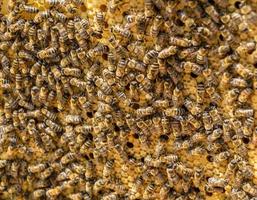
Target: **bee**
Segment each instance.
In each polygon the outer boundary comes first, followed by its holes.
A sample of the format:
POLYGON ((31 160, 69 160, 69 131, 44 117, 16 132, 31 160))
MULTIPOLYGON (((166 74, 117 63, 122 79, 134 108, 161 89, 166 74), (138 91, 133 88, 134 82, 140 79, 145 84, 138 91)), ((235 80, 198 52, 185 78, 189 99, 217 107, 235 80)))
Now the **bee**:
POLYGON ((232 77, 230 73, 226 72, 225 72, 220 76, 222 76, 219 84, 219 88, 224 89, 228 88, 230 81, 232 77))
POLYGON ((12 45, 13 44, 9 41, 2 41, 4 42, 0 42, 0 49, 3 51, 7 51, 12 45))
POLYGON ((59 12, 56 10, 51 10, 51 15, 57 20, 63 23, 65 23, 66 22, 68 18, 64 13, 60 12, 59 12))
POLYGON ((58 49, 55 47, 50 47, 50 48, 42 50, 37 53, 37 57, 41 59, 43 59, 53 57, 57 55, 58 49))
POLYGON ((39 12, 39 9, 33 6, 23 5, 23 8, 21 8, 25 11, 23 12, 29 13, 33 13, 34 14, 39 12))
POLYGON ((84 134, 89 133, 93 131, 93 127, 89 125, 77 125, 75 128, 75 132, 79 133, 83 133, 84 134))
POLYGON ((60 66, 63 68, 64 68, 71 64, 72 62, 70 56, 65 56, 67 57, 62 58, 60 62, 60 66))
POLYGON ((66 115, 64 119, 65 123, 69 124, 73 124, 76 125, 81 123, 82 121, 82 120, 81 116, 77 115, 66 115))
POLYGON ((127 63, 127 66, 132 69, 134 69, 143 73, 144 73, 146 69, 146 65, 144 63, 137 61, 134 59, 129 59, 127 63))
POLYGON ((78 174, 83 175, 85 173, 85 169, 84 166, 78 163, 72 163, 70 164, 72 171, 73 171, 77 173, 78 174))
POLYGON ((251 136, 253 132, 254 122, 253 117, 250 117, 246 119, 243 127, 243 134, 247 136, 251 136))
POLYGON ((60 161, 62 164, 67 164, 74 161, 76 158, 76 157, 75 153, 72 153, 70 152, 68 153, 63 156, 62 157, 60 161))
POLYGON ((223 162, 227 160, 228 160, 228 158, 232 155, 228 152, 230 151, 225 151, 223 152, 222 152, 217 155, 216 155, 214 160, 216 161, 214 162, 219 162, 217 163, 222 162, 223 162))
POLYGON ((92 161, 87 161, 86 164, 85 177, 87 181, 89 181, 93 179, 94 177, 94 172, 93 174, 94 170, 94 165, 92 161))
POLYGON ((154 50, 149 50, 151 51, 148 51, 145 55, 143 59, 143 62, 146 64, 154 63, 154 62, 158 56, 158 52, 154 50))
POLYGON ((165 99, 162 99, 154 101, 153 106, 155 108, 157 108, 164 109, 169 107, 169 101, 165 99))
POLYGON ((193 115, 189 114, 188 113, 187 119, 189 123, 193 126, 194 126, 194 128, 198 129, 202 126, 201 122, 196 119, 193 115))
POLYGON ((34 190, 32 194, 33 198, 38 199, 43 197, 47 194, 46 193, 45 189, 36 189, 35 192, 34 190))
POLYGON ((103 189, 106 183, 107 182, 103 179, 99 179, 94 183, 93 188, 93 194, 96 195, 97 195, 100 190, 103 189))
POLYGON ((208 60, 207 55, 208 51, 207 53, 207 49, 201 48, 197 51, 196 58, 196 63, 202 65, 207 64, 208 60))
POLYGON ((73 86, 78 87, 76 88, 86 89, 87 85, 88 84, 84 81, 79 80, 81 79, 75 78, 71 78, 70 80, 70 84, 73 86))
POLYGON ((72 15, 76 14, 78 12, 78 8, 75 4, 71 3, 70 3, 66 5, 65 8, 66 12, 72 15))
POLYGON ((235 102, 236 98, 237 99, 240 92, 239 89, 235 88, 232 89, 227 92, 227 100, 226 100, 228 104, 230 104, 234 102, 235 102))
POLYGON ((226 177, 227 177, 231 175, 234 175, 235 170, 237 169, 237 165, 239 161, 239 160, 235 158, 233 159, 228 163, 227 167, 226 172, 225 171, 226 177))
POLYGON ((136 114, 138 118, 143 117, 153 114, 154 110, 153 107, 147 107, 145 108, 140 108, 136 110, 136 114))
POLYGON ((253 117, 254 113, 254 110, 250 108, 244 108, 246 109, 242 108, 237 108, 239 109, 236 109, 234 113, 235 117, 241 118, 242 117, 247 117, 245 118, 253 117))
POLYGON ((99 87, 99 88, 104 94, 109 95, 112 93, 112 88, 105 82, 104 81, 102 78, 97 78, 95 82, 96 86, 99 87))
POLYGON ((153 194, 156 189, 156 185, 153 183, 149 183, 145 189, 143 193, 143 198, 145 199, 149 199, 150 196, 151 198, 153 194))
POLYGON ((61 194, 62 190, 62 187, 60 186, 58 186, 47 190, 46 193, 46 197, 50 199, 57 198, 58 195, 61 194))
POLYGON ((43 102, 41 103, 46 102, 47 102, 48 90, 47 88, 43 86, 43 87, 40 88, 39 93, 38 99, 39 97, 38 101, 39 99, 39 102, 43 102))
POLYGON ((107 54, 109 50, 109 47, 106 45, 104 45, 100 43, 94 48, 89 50, 87 55, 89 58, 93 58, 95 57, 100 56, 106 53, 107 54))
POLYGON ((244 183, 242 187, 242 188, 244 191, 252 196, 257 196, 257 188, 253 186, 249 183, 244 183))
POLYGON ((170 45, 172 45, 180 47, 191 47, 192 44, 191 41, 185 38, 174 37, 170 37, 170 45))
POLYGON ((196 75, 200 75, 203 69, 204 68, 199 65, 198 64, 187 61, 188 62, 182 62, 182 65, 185 73, 192 73, 196 75))
POLYGON ((112 27, 112 32, 119 35, 124 38, 129 39, 131 39, 133 35, 132 34, 130 30, 124 28, 119 25, 116 25, 112 27))
POLYGON ((114 160, 108 160, 105 164, 103 170, 103 178, 107 178, 110 177, 110 176, 112 173, 114 165, 114 160))
POLYGON ((175 55, 176 54, 178 50, 177 46, 170 46, 166 48, 159 52, 158 57, 159 59, 163 59, 167 58, 172 55, 175 55))
POLYGON ((172 108, 167 108, 164 112, 166 116, 171 117, 178 118, 178 117, 183 115, 185 113, 184 109, 175 107, 170 107, 172 108))
POLYGON ((53 172, 54 171, 52 167, 49 167, 43 171, 39 174, 40 179, 46 179, 51 176, 51 175, 53 172))
POLYGON ((144 121, 140 121, 135 124, 139 127, 137 128, 141 128, 140 129, 144 135, 148 135, 149 133, 149 129, 147 125, 144 121))
POLYGON ((61 132, 62 131, 62 127, 58 124, 48 119, 45 121, 45 122, 47 126, 49 126, 53 131, 57 132, 61 132))
POLYGON ((206 153, 207 153, 206 149, 205 149, 202 147, 195 147, 194 149, 190 150, 190 154, 193 156, 200 156, 205 154, 206 153))
POLYGON ((172 97, 172 101, 174 105, 175 106, 179 107, 180 106, 183 104, 183 98, 182 89, 181 91, 180 87, 176 86, 173 91, 172 97))
POLYGON ((200 107, 200 105, 198 105, 195 101, 194 103, 191 99, 187 98, 188 99, 185 99, 184 103, 185 107, 189 110, 192 115, 197 115, 201 113, 202 111, 200 107))
POLYGON ((95 18, 96 19, 94 19, 97 24, 101 27, 104 25, 105 21, 105 17, 103 12, 99 11, 97 13, 96 11, 95 18))
POLYGON ((215 129, 207 138, 207 139, 209 142, 213 142, 219 138, 220 138, 223 132, 222 129, 218 128, 219 129, 215 129))
POLYGON ((250 54, 254 51, 256 50, 256 42, 252 41, 250 41, 244 44, 245 49, 246 47, 246 51, 249 55, 250 54))
POLYGON ((67 24, 67 34, 69 39, 72 40, 75 38, 75 23, 73 19, 69 19, 68 23, 67 24))
POLYGON ((154 16, 155 14, 154 5, 152 0, 144 0, 144 6, 145 10, 144 13, 146 18, 150 18, 154 16))
POLYGON ((45 164, 39 164, 35 165, 32 165, 28 166, 28 171, 31 173, 39 173, 46 169, 47 167, 47 165, 45 164))
POLYGON ((108 9, 112 14, 115 13, 116 10, 121 10, 118 8, 124 4, 124 2, 117 0, 110 0, 108 3, 108 9))
POLYGON ((235 63, 234 70, 238 75, 239 75, 245 79, 247 79, 251 77, 252 77, 253 74, 251 72, 251 70, 250 70, 242 65, 243 64, 238 63, 236 65, 235 63))
POLYGON ((34 109, 34 105, 33 104, 22 99, 20 99, 18 103, 20 106, 24 108, 29 110, 33 110, 34 109))
POLYGON ((157 15, 154 19, 153 23, 150 30, 150 35, 155 38, 157 37, 160 31, 160 29, 164 21, 163 22, 163 17, 161 15, 157 15))
POLYGON ((249 198, 247 194, 242 190, 240 190, 233 188, 231 192, 231 195, 230 195, 233 200, 240 199, 244 199, 249 200, 249 198))
POLYGON ((222 121, 222 116, 220 114, 219 110, 215 108, 211 110, 210 111, 209 113, 211 117, 214 124, 219 123, 223 122, 222 121))
POLYGON ((166 183, 164 183, 161 187, 159 192, 160 200, 164 200, 168 198, 168 195, 170 191, 170 186, 168 182, 166 183))
POLYGON ((54 151, 53 158, 52 158, 54 161, 62 157, 64 153, 64 150, 62 148, 58 148, 58 149, 54 151))
POLYGON ((208 5, 205 9, 205 11, 211 18, 215 23, 219 23, 220 19, 220 15, 217 11, 214 6, 210 5, 209 7, 208 5))

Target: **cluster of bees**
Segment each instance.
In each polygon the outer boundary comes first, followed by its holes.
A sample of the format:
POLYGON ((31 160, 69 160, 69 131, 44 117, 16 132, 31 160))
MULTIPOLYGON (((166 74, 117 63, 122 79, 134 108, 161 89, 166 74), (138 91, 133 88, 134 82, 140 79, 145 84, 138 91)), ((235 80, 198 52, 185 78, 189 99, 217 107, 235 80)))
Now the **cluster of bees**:
POLYGON ((253 154, 257 141, 257 131, 255 120, 257 105, 257 72, 257 52, 256 47, 257 15, 251 3, 245 0, 146 0, 142 1, 112 0, 94 3, 94 8, 81 0, 51 0, 28 2, 24 0, 8 1, 7 10, 0 20, 0 155, 0 199, 18 199, 127 200, 201 200, 207 199, 257 200, 257 173, 253 167, 255 160, 248 154, 253 154))

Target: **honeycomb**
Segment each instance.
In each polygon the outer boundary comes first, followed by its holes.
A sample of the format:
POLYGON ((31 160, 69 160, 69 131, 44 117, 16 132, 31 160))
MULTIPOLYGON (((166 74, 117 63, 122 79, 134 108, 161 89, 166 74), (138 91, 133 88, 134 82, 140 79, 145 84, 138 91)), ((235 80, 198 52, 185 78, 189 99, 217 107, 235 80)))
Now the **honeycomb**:
POLYGON ((257 196, 257 133, 256 122, 257 98, 256 83, 257 52, 256 48, 257 36, 257 2, 253 0, 121 0, 30 0, 3 0, 1 5, 0 38, 0 124, 0 199, 32 199, 117 200, 121 199, 136 200, 255 200, 257 196))

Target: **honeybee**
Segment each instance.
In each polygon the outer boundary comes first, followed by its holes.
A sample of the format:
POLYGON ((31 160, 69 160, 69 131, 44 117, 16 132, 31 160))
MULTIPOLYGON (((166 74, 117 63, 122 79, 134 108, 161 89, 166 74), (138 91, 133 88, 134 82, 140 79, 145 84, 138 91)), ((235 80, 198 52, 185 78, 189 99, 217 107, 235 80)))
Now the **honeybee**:
POLYGON ((93 194, 96 195, 97 195, 100 190, 103 189, 106 183, 107 182, 103 179, 99 179, 94 183, 93 188, 93 194))
POLYGON ((110 12, 111 13, 115 13, 116 10, 121 10, 118 8, 124 4, 124 2, 123 1, 115 0, 111 0, 109 1, 108 2, 108 9, 110 12))
POLYGON ((162 99, 154 101, 153 106, 155 108, 157 108, 164 109, 169 107, 169 101, 165 99, 162 99))
POLYGON ((70 166, 72 170, 73 171, 77 173, 78 174, 83 175, 85 173, 86 169, 85 168, 82 164, 76 163, 71 163, 70 166))
POLYGON ((120 26, 120 25, 116 25, 112 27, 112 32, 116 34, 118 34, 122 37, 127 39, 131 39, 133 35, 132 34, 130 30, 128 29, 126 29, 120 26))
POLYGON ((75 160, 76 158, 76 157, 75 153, 72 153, 70 152, 68 153, 63 156, 62 157, 60 161, 62 164, 67 164, 75 160))
POLYGON ((114 160, 108 160, 105 164, 103 170, 103 178, 109 178, 112 173, 114 165, 114 160))
POLYGON ((222 152, 215 156, 215 162, 223 162, 227 160, 228 160, 228 158, 232 155, 228 152, 230 151, 225 151, 223 152, 222 152))
POLYGON ((216 108, 215 108, 211 110, 210 111, 209 113, 211 117, 214 124, 219 123, 223 122, 222 121, 222 117, 219 110, 216 108))
POLYGON ((154 110, 153 107, 147 107, 145 108, 140 108, 136 110, 136 114, 138 118, 139 116, 139 118, 147 116, 153 114, 154 110))
POLYGON ((209 15, 214 22, 219 23, 220 19, 220 15, 219 14, 215 8, 214 6, 210 5, 211 6, 207 6, 205 9, 205 12, 209 15))
POLYGON ((186 38, 172 37, 170 37, 170 44, 175 46, 182 47, 191 47, 192 45, 191 41, 186 38))
POLYGON ((55 47, 51 47, 40 51, 37 53, 37 57, 41 59, 50 58, 56 56, 58 52, 58 49, 55 47))
POLYGON ((163 59, 167 58, 172 55, 175 55, 176 54, 178 49, 177 46, 172 46, 168 47, 159 52, 158 57, 158 58, 163 59))
POLYGON ((237 108, 239 109, 236 109, 234 113, 235 117, 242 118, 240 117, 244 117, 248 118, 253 116, 254 114, 254 110, 250 108, 244 108, 246 109, 242 108, 237 108))
POLYGON ((233 188, 231 192, 231 195, 230 195, 233 200, 240 199, 244 199, 249 200, 249 198, 247 194, 242 190, 240 190, 233 188))
POLYGON ((95 82, 96 86, 99 87, 99 88, 104 94, 109 95, 112 93, 112 88, 105 82, 104 81, 102 78, 97 78, 95 82))
POLYGON ((196 63, 202 65, 203 65, 207 64, 208 60, 207 55, 208 52, 207 49, 201 48, 197 51, 196 58, 196 63))
POLYGON ((34 105, 33 104, 22 99, 20 99, 18 103, 20 106, 26 108, 24 109, 33 110, 34 109, 34 105))
POLYGON ((241 103, 246 103, 253 91, 251 88, 246 88, 244 89, 240 92, 240 93, 238 97, 238 101, 241 103))
POLYGON ((194 126, 194 128, 198 129, 202 126, 201 122, 196 119, 193 115, 189 114, 187 117, 188 122, 192 125, 194 126))
POLYGON ((207 137, 207 139, 209 142, 213 142, 219 138, 219 136, 220 138, 223 132, 220 128, 216 129, 207 137))
POLYGON ((257 196, 257 188, 253 186, 249 183, 244 183, 242 187, 242 188, 244 191, 252 196, 257 196))
POLYGON ((76 125, 81 123, 82 121, 82 120, 81 116, 77 115, 66 115, 64 119, 65 123, 69 124, 73 124, 76 125))
POLYGON ((137 61, 133 59, 129 59, 127 63, 127 66, 132 69, 134 69, 141 72, 145 72, 146 68, 146 65, 144 63, 137 61))
POLYGON ((148 51, 145 55, 143 59, 143 62, 146 64, 154 63, 154 62, 158 56, 158 52, 154 50, 149 50, 151 51, 148 51))
POLYGON ((46 126, 49 126, 53 131, 57 132, 61 132, 62 131, 62 127, 58 124, 48 119, 44 122, 48 125, 46 126))
POLYGON ((251 70, 243 66, 242 64, 238 63, 234 65, 234 71, 238 74, 245 79, 251 78, 250 77, 254 74, 252 74, 251 70))
POLYGON ((47 165, 45 164, 39 164, 35 165, 32 165, 28 166, 28 171, 31 173, 39 173, 46 169, 47 167, 47 165))
POLYGON ((155 38, 157 37, 160 31, 160 29, 164 21, 163 22, 163 17, 161 15, 157 15, 154 20, 150 30, 150 35, 155 38))
POLYGON ((38 199, 43 197, 47 194, 46 193, 45 189, 38 189, 34 191, 33 192, 32 194, 33 198, 38 199))
POLYGON ((172 108, 167 108, 164 112, 166 116, 177 118, 180 116, 182 116, 184 113, 185 112, 184 109, 175 107, 170 107, 172 108))
POLYGON ((151 184, 148 184, 143 193, 143 197, 144 199, 148 199, 151 198, 149 199, 153 198, 153 194, 156 189, 156 185, 153 183, 149 183, 151 184))
POLYGON ((240 92, 238 88, 234 88, 230 90, 229 90, 226 95, 227 97, 226 101, 228 104, 232 104, 237 99, 240 92))
POLYGON ((184 102, 185 107, 189 110, 192 115, 197 115, 201 113, 202 111, 200 107, 200 105, 195 102, 194 103, 191 99, 187 98, 186 98, 184 102))
POLYGON ((43 171, 39 174, 40 179, 47 179, 50 175, 51 177, 51 175, 53 172, 54 171, 52 167, 49 167, 43 171))
POLYGON ((182 65, 185 73, 192 73, 196 75, 200 75, 203 69, 204 68, 199 65, 198 64, 187 61, 188 62, 182 62, 182 65))
POLYGON ((60 186, 58 186, 51 189, 49 189, 46 191, 46 195, 49 199, 56 198, 62 191, 62 187, 60 186))
POLYGON ((207 152, 206 149, 205 149, 202 147, 195 147, 194 149, 190 150, 190 154, 193 156, 199 156, 203 155, 207 152))

